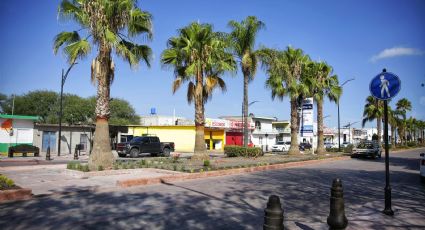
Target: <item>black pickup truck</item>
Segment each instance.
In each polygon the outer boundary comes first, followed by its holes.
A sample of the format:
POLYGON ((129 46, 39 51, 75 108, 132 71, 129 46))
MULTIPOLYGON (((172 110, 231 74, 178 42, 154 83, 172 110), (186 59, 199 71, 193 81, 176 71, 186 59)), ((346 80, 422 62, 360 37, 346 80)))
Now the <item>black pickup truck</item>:
POLYGON ((128 154, 133 158, 138 157, 142 153, 149 153, 153 156, 157 156, 160 155, 165 156, 169 156, 171 152, 174 152, 174 142, 160 142, 159 138, 155 136, 141 136, 135 137, 129 142, 123 143, 117 143, 117 152, 120 157, 124 157, 128 154))

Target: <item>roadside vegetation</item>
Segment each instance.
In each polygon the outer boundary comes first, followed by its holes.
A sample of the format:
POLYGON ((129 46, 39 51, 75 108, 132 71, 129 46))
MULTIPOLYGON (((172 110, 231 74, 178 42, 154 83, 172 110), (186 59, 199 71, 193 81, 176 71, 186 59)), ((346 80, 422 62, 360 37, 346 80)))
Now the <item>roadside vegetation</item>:
POLYGON ((12 179, 9 178, 5 176, 0 174, 0 190, 5 190, 17 188, 17 187, 12 179))
MULTIPOLYGON (((344 155, 340 153, 328 153, 330 154, 316 155, 309 154, 291 155, 281 155, 267 154, 263 156, 255 157, 236 156, 231 154, 227 155, 227 157, 209 157, 209 159, 203 159, 194 160, 186 158, 174 157, 145 157, 142 159, 133 159, 117 160, 113 166, 113 170, 121 170, 145 168, 169 170, 187 173, 204 172, 229 169, 246 168, 287 163, 330 158, 342 156, 344 155)), ((87 164, 82 164, 78 162, 69 162, 67 168, 73 170, 85 172, 92 171, 97 171, 95 170, 89 170, 87 164)))

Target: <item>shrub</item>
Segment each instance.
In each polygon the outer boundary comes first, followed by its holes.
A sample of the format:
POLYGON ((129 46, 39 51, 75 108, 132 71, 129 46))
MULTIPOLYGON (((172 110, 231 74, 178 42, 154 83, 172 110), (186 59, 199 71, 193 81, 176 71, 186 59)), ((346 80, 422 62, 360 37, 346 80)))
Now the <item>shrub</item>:
POLYGON ((67 163, 67 169, 71 169, 75 170, 76 169, 78 170, 80 163, 81 162, 75 161, 71 161, 67 163))
POLYGON ((252 147, 232 146, 225 146, 224 148, 224 152, 227 157, 240 157, 238 156, 247 157, 256 157, 264 155, 264 154, 261 148, 256 147, 252 147))
POLYGON ((104 169, 102 165, 99 165, 98 167, 98 171, 103 171, 104 169))
POLYGON ((0 175, 0 190, 11 188, 13 188, 15 186, 14 181, 3 175, 0 175))
POLYGON ((86 165, 81 165, 81 169, 79 169, 83 172, 89 172, 89 168, 88 164, 84 164, 86 165))
POLYGON ((204 160, 203 162, 203 166, 207 167, 210 166, 210 161, 208 160, 204 160))
POLYGON ((326 148, 326 151, 329 152, 337 152, 340 150, 337 148, 326 148))
POLYGON ((352 144, 350 144, 346 147, 345 147, 343 152, 346 153, 351 153, 353 148, 354 148, 354 145, 352 144))
POLYGON ((113 168, 114 170, 118 170, 119 168, 119 164, 118 163, 114 163, 113 168))
POLYGON ((416 142, 410 141, 412 142, 407 142, 407 146, 410 147, 416 147, 416 142))

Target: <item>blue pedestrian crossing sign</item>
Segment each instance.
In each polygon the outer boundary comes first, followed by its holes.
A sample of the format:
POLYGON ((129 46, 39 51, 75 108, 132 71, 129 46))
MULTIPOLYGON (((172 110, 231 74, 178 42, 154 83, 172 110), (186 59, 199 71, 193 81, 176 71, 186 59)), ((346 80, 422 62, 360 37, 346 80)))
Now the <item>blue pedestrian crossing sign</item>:
POLYGON ((388 100, 396 96, 400 90, 401 86, 401 82, 398 76, 392 73, 384 71, 373 78, 370 84, 370 91, 373 97, 374 97, 380 100, 388 100))

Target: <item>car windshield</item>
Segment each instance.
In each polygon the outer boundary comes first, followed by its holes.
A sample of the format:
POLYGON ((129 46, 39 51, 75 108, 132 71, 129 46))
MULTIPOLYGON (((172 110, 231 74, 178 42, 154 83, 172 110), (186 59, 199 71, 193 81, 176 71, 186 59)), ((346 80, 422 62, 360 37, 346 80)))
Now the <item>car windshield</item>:
POLYGON ((363 143, 359 143, 357 147, 357 148, 366 149, 373 149, 373 145, 372 143, 364 142, 363 143))
POLYGON ((282 141, 278 141, 277 144, 278 145, 284 145, 286 143, 282 141))

